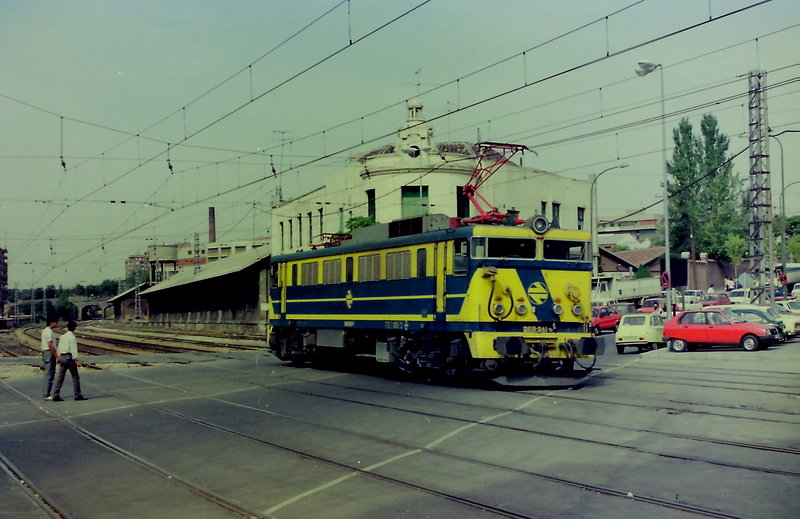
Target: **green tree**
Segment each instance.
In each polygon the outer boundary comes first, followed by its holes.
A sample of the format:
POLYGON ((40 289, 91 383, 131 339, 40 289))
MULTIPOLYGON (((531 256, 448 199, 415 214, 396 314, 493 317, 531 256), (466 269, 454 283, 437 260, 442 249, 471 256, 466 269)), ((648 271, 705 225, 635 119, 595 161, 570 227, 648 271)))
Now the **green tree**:
POLYGON ((370 226, 376 224, 375 220, 371 217, 355 216, 357 217, 352 217, 347 220, 346 224, 347 230, 351 231, 357 228, 370 226))
POLYGON ((796 234, 787 239, 787 256, 790 262, 800 262, 800 234, 796 234))
POLYGON ((741 235, 746 234, 746 216, 741 200, 740 180, 732 172, 732 163, 721 166, 727 159, 726 155, 729 145, 729 138, 720 131, 715 117, 706 113, 700 123, 700 135, 694 135, 691 123, 683 118, 673 132, 675 147, 672 160, 667 162, 668 172, 672 179, 668 184, 670 220, 670 248, 675 251, 691 251, 691 240, 693 235, 696 252, 707 252, 712 259, 727 261, 731 259, 725 246, 726 237, 730 233, 741 235))

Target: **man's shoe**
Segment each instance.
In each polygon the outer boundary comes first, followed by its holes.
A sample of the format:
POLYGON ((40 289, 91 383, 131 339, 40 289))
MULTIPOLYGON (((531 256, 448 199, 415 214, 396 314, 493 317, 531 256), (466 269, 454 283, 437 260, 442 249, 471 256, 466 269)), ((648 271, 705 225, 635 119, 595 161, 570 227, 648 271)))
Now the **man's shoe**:
POLYGON ((76 397, 75 398, 74 400, 78 401, 82 401, 87 400, 87 398, 81 395, 80 395, 76 397))
POLYGON ((62 402, 64 400, 59 396, 54 396, 53 398, 52 396, 52 401, 58 402, 62 402))
POLYGON ((46 401, 52 401, 53 399, 53 397, 48 395, 43 399, 46 401))

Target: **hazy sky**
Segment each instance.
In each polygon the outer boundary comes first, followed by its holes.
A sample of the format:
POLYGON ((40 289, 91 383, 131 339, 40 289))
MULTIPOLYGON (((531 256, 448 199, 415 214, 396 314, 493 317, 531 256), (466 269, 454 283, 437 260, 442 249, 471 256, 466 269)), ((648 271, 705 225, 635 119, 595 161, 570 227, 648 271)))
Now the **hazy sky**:
MULTIPOLYGON (((285 198, 321 185, 326 174, 344 165, 348 155, 394 141, 393 132, 404 123, 406 100, 419 94, 439 141, 480 139, 522 143, 539 152, 525 157, 525 164, 582 179, 624 161, 631 167, 607 172, 598 183, 599 216, 618 216, 656 201, 662 190, 660 72, 641 78, 634 75, 635 63, 643 58, 662 64, 668 133, 682 116, 697 124, 703 112, 716 114, 734 152, 748 145, 739 135, 748 131, 747 72, 767 70, 769 122, 774 132, 800 129, 799 43, 800 1, 775 0, 726 17, 716 18, 759 2, 755 0, 540 0, 487 2, 476 0, 327 0, 245 1, 0 0, 0 246, 8 249, 10 286, 64 285, 122 278, 126 256, 144 252, 149 244, 207 238, 207 207, 216 206, 219 241, 267 235, 272 196, 278 183, 271 170, 278 171, 285 198)), ((785 185, 800 180, 799 134, 787 133, 779 137, 785 151, 785 185)), ((780 150, 770 138, 775 205, 780 194, 780 150)), ((800 182, 786 189, 787 213, 800 214, 800 182)), ((747 179, 747 153, 736 162, 735 171, 747 179)))

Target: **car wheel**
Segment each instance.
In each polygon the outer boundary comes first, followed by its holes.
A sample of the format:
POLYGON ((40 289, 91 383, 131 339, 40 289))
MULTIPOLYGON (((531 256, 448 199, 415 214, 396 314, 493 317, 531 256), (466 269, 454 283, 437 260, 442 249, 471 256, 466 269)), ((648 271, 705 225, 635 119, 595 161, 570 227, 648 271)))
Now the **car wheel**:
POLYGON ((680 339, 672 339, 670 342, 670 347, 671 351, 678 352, 686 352, 688 349, 688 344, 686 340, 680 339))
POLYGON ((625 349, 626 348, 622 345, 616 345, 616 347, 618 354, 623 354, 625 349))
POLYGON ((595 335, 599 335, 601 334, 601 330, 600 329, 597 325, 593 327, 592 332, 595 335))
POLYGON ((616 324, 613 329, 613 332, 616 333, 617 333, 619 325, 620 324, 616 324))
POLYGON ((756 336, 749 334, 742 337, 740 344, 747 351, 755 351, 759 349, 759 342, 756 336))

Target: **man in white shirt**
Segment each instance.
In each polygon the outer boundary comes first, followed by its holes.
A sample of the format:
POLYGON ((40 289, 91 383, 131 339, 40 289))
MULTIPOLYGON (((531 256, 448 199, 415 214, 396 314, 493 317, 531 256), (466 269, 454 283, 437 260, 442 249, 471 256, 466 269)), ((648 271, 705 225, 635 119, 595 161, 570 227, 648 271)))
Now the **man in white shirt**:
POLYGON ((55 366, 59 360, 56 348, 56 340, 52 329, 57 325, 57 318, 53 317, 48 317, 48 324, 41 334, 41 346, 44 371, 43 398, 46 400, 52 400, 51 392, 55 371, 55 366))
POLYGON ((78 354, 76 337, 73 333, 77 326, 76 321, 69 321, 67 326, 68 330, 60 339, 57 350, 58 351, 60 367, 53 394, 52 400, 58 402, 63 400, 60 396, 60 392, 65 376, 68 369, 72 377, 73 385, 74 399, 78 401, 87 399, 81 394, 80 379, 78 372, 76 359, 78 354))

